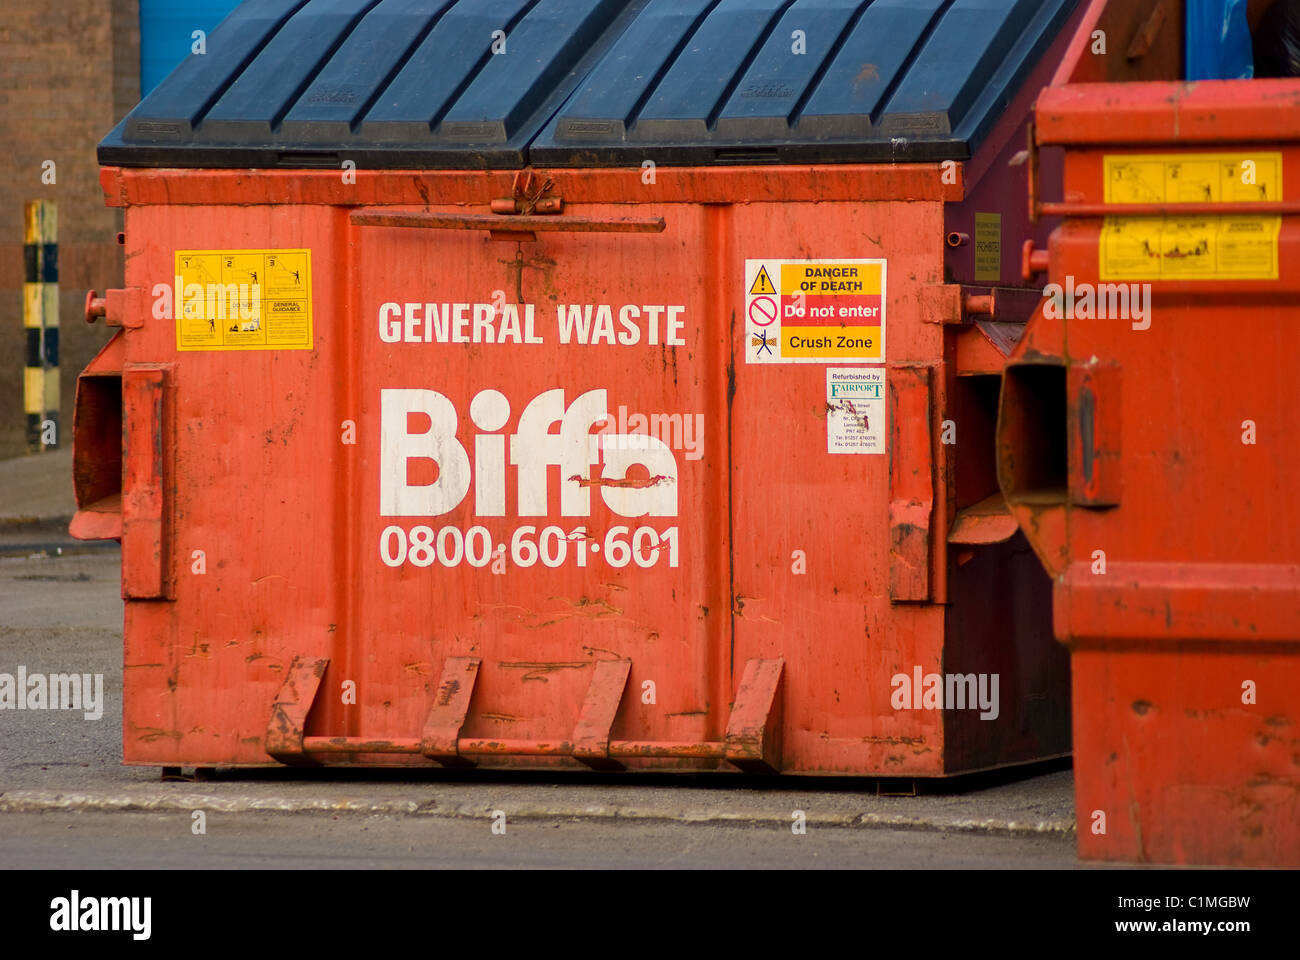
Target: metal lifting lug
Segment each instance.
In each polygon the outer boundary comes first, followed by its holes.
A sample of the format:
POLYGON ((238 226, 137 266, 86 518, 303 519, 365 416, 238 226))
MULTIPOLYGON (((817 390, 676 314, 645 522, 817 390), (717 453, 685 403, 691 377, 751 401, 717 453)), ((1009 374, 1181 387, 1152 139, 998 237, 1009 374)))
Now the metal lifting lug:
POLYGON ((512 196, 495 199, 490 202, 491 212, 502 215, 557 215, 563 212, 563 200, 558 196, 545 196, 554 186, 554 181, 549 177, 539 179, 532 170, 524 170, 516 173, 512 188, 512 196))
POLYGON ((128 289, 109 289, 102 298, 93 289, 87 292, 84 307, 84 319, 89 324, 95 324, 101 317, 107 326, 134 329, 143 325, 140 312, 129 310, 128 298, 133 291, 128 289))

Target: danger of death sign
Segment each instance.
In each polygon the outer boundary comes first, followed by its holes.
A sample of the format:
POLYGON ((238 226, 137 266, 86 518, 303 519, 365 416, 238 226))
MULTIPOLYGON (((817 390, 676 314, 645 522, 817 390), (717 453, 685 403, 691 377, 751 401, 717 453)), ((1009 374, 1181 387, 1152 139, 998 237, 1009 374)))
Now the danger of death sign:
POLYGON ((857 259, 831 260, 793 260, 747 259, 745 275, 746 316, 744 349, 747 363, 818 363, 852 361, 863 363, 883 363, 885 359, 885 320, 886 260, 857 259))

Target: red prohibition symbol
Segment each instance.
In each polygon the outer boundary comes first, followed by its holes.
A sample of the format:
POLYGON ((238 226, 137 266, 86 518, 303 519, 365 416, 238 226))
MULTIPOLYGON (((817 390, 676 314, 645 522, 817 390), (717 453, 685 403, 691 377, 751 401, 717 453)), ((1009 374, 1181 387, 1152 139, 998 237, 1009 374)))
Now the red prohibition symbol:
POLYGON ((771 325, 778 317, 778 304, 774 298, 767 296, 758 296, 750 302, 748 310, 750 320, 757 326, 764 327, 771 325))

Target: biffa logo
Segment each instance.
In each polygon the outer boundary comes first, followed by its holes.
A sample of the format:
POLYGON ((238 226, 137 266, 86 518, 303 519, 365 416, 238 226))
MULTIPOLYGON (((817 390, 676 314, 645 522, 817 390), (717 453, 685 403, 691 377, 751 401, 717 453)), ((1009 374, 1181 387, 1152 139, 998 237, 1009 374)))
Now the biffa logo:
POLYGON ((506 516, 506 447, 509 440, 509 462, 517 471, 517 515, 546 516, 550 500, 549 467, 559 466, 560 511, 563 516, 590 516, 592 487, 596 487, 609 510, 623 517, 678 515, 677 457, 665 442, 648 434, 592 433, 592 428, 608 420, 606 389, 583 392, 566 407, 563 388, 544 391, 526 404, 513 435, 498 434, 510 418, 511 404, 502 392, 489 388, 476 394, 469 405, 470 420, 480 432, 473 440, 473 468, 467 448, 457 437, 460 414, 445 395, 429 389, 385 389, 381 391, 380 515, 385 516, 441 516, 457 508, 474 486, 474 514, 483 517, 506 516), (439 473, 431 484, 410 484, 407 461, 422 458, 436 462, 439 473), (628 469, 634 465, 643 466, 649 475, 643 480, 628 479, 628 469), (598 478, 593 467, 603 465, 598 478))

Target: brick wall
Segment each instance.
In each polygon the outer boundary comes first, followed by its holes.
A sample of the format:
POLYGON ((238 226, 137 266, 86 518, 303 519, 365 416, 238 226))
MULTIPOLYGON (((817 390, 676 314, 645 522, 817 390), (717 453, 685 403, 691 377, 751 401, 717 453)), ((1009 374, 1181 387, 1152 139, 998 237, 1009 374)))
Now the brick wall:
POLYGON ((24 454, 22 290, 23 205, 28 200, 54 200, 58 206, 60 255, 61 447, 70 444, 75 377, 109 337, 102 323, 90 327, 81 319, 86 290, 123 286, 123 258, 114 236, 121 227, 121 211, 105 207, 98 180, 97 143, 137 102, 139 94, 139 37, 137 0, 6 0, 0 7, 0 144, 4 144, 0 182, 0 458, 24 454), (57 183, 42 184, 42 162, 55 161, 57 183))

